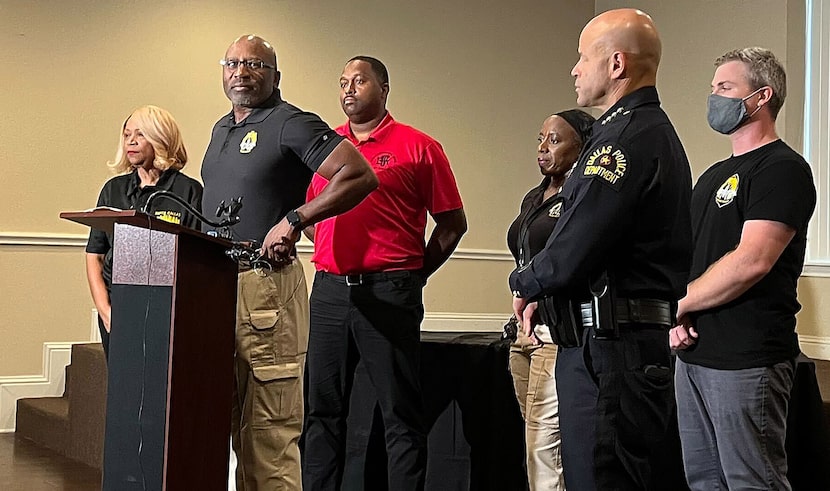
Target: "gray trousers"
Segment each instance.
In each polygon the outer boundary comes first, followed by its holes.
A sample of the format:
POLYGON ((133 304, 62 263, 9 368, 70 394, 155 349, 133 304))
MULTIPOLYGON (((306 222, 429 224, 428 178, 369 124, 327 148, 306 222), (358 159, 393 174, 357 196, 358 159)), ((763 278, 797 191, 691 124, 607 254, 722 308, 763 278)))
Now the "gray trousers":
POLYGON ((738 370, 719 370, 689 364, 677 359, 675 382, 679 425, 685 471, 688 484, 692 490, 765 490, 788 491, 792 488, 787 479, 787 464, 785 448, 787 409, 794 378, 794 360, 780 363, 772 366, 738 370))

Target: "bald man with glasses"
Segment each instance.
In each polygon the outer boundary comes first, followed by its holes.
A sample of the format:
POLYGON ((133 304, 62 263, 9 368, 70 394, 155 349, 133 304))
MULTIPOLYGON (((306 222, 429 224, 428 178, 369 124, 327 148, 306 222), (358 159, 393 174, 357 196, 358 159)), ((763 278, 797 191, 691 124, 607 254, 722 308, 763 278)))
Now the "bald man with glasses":
POLYGON ((283 101, 279 87, 280 78, 275 51, 267 41, 253 34, 236 38, 221 61, 225 93, 233 109, 216 123, 201 169, 204 184, 203 209, 214 210, 222 202, 242 195, 244 206, 239 212, 240 223, 233 227, 234 239, 260 244, 263 257, 273 266, 268 270, 241 268, 238 277, 235 371, 232 431, 233 447, 238 459, 236 478, 238 491, 302 489, 298 443, 303 423, 303 401, 302 384, 309 325, 307 288, 301 264, 297 258, 295 244, 303 228, 351 209, 377 187, 377 177, 361 154, 317 116, 283 101), (325 192, 305 204, 305 193, 314 172, 331 181, 325 192))

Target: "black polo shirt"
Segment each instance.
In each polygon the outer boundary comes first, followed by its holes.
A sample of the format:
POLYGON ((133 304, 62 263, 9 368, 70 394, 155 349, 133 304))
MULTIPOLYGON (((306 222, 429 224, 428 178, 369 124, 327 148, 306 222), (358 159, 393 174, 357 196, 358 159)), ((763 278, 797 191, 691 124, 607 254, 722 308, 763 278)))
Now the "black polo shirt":
POLYGON ((243 206, 239 213, 240 223, 232 228, 236 240, 254 240, 261 243, 268 231, 290 211, 302 205, 312 175, 343 138, 333 130, 315 114, 303 111, 281 99, 278 89, 271 98, 261 107, 255 108, 245 120, 236 123, 232 111, 216 123, 202 165, 202 176, 205 187, 203 207, 207 216, 213 216, 221 200, 227 202, 241 195, 243 206))
POLYGON ((744 223, 748 220, 768 220, 783 223, 795 229, 795 235, 768 273, 739 297, 726 304, 693 314, 692 319, 698 334, 697 343, 677 354, 684 362, 719 369, 741 369, 768 366, 796 357, 800 350, 796 333, 796 313, 801 309, 797 297, 797 281, 802 270, 806 247, 808 223, 816 204, 816 192, 810 167, 802 157, 780 139, 739 156, 733 156, 710 167, 699 179, 694 189, 692 200, 692 214, 694 234, 694 253, 690 281, 699 277, 714 263, 733 250, 740 241, 744 223))
POLYGON ((668 117, 661 108, 656 87, 644 87, 622 98, 595 122, 592 136, 587 143, 572 174, 566 182, 561 193, 565 208, 543 250, 510 276, 510 289, 529 299, 554 294, 573 299, 585 298, 590 280, 605 270, 614 279, 619 297, 638 298, 653 298, 676 302, 685 292, 691 260, 692 237, 690 219, 691 172, 684 149, 668 117))
POLYGON ((532 257, 543 249, 563 209, 563 199, 558 193, 545 200, 544 193, 549 185, 551 178, 546 176, 540 185, 530 190, 522 201, 519 214, 509 227, 507 235, 508 246, 518 266, 524 266, 532 257))
MULTIPOLYGON (((135 170, 128 174, 116 176, 105 183, 98 198, 97 207, 105 206, 125 210, 142 208, 151 194, 159 190, 169 191, 182 198, 198 211, 201 211, 202 185, 197 181, 173 169, 169 169, 161 174, 156 185, 141 187, 139 174, 135 170)), ((153 200, 153 216, 166 221, 183 225, 195 229, 199 228, 199 221, 181 205, 169 199, 157 198, 153 200)), ((107 286, 111 285, 113 236, 102 231, 91 229, 85 252, 105 255, 103 276, 107 286)))

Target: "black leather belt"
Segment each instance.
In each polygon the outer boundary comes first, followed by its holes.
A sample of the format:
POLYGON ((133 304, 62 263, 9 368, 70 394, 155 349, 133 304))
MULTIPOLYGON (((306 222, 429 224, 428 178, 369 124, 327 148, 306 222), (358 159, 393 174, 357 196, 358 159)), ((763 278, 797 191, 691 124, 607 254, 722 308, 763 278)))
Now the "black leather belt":
MULTIPOLYGON (((621 324, 628 323, 634 323, 657 324, 671 327, 674 321, 672 315, 671 303, 666 301, 654 299, 633 299, 617 298, 615 304, 616 316, 617 322, 621 324)), ((583 327, 594 327, 593 316, 593 309, 591 303, 581 303, 580 306, 583 327)))
POLYGON ((397 271, 381 272, 344 275, 335 274, 323 271, 317 272, 324 278, 330 279, 339 283, 343 283, 348 286, 357 286, 398 279, 405 279, 410 277, 414 273, 409 270, 401 270, 397 271))

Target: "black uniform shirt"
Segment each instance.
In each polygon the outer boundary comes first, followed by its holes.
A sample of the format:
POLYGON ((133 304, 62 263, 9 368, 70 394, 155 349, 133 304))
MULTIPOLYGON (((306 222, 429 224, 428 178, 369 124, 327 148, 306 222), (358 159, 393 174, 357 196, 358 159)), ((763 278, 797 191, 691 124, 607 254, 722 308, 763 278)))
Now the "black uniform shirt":
POLYGON ((685 292, 691 258, 691 231, 689 210, 691 189, 691 173, 684 149, 669 119, 660 107, 655 87, 645 87, 623 97, 594 123, 592 136, 581 155, 577 166, 563 188, 564 210, 543 250, 527 264, 510 275, 510 289, 525 298, 534 299, 544 295, 557 294, 574 299, 586 296, 589 280, 605 270, 614 278, 619 297, 652 298, 675 301, 685 292))
MULTIPOLYGON (((136 171, 115 177, 106 182, 99 195, 97 206, 105 206, 125 210, 134 209, 139 210, 143 207, 150 195, 159 190, 169 191, 182 198, 198 211, 201 211, 202 185, 197 181, 173 169, 169 169, 161 174, 155 186, 140 187, 140 178, 136 171)), ((200 228, 198 220, 177 202, 163 198, 155 198, 152 204, 152 213, 154 217, 170 222, 196 229, 200 228)), ((100 230, 91 229, 85 252, 105 255, 103 276, 107 286, 111 285, 113 236, 100 230)))
POLYGON ((222 200, 228 203, 231 199, 243 196, 243 206, 239 214, 241 221, 233 228, 236 240, 254 240, 261 243, 268 231, 290 211, 303 204, 311 176, 343 138, 335 132, 315 114, 304 112, 281 99, 279 90, 275 90, 274 94, 262 107, 256 108, 242 122, 236 123, 232 111, 216 123, 202 164, 202 176, 205 187, 203 206, 206 216, 212 216, 222 200))
POLYGON ((517 265, 521 266, 526 263, 537 253, 543 249, 562 211, 563 201, 558 193, 544 200, 544 193, 550 182, 550 177, 545 177, 540 185, 530 190, 522 201, 519 214, 509 227, 507 235, 507 243, 517 265))
POLYGON ((810 168, 804 159, 780 139, 745 154, 727 159, 712 166, 700 177, 693 192, 692 211, 694 234, 694 256, 690 280, 698 278, 715 262, 734 249, 739 244, 745 220, 769 220, 787 224, 797 232, 770 271, 759 281, 736 299, 724 305, 694 314, 693 321, 699 335, 697 343, 677 354, 684 362, 720 369, 740 369, 769 366, 795 357, 799 352, 795 315, 800 309, 796 288, 805 257, 807 226, 816 203, 816 192, 810 168))

